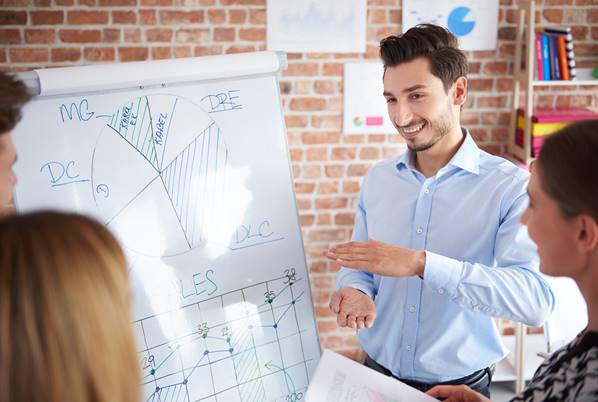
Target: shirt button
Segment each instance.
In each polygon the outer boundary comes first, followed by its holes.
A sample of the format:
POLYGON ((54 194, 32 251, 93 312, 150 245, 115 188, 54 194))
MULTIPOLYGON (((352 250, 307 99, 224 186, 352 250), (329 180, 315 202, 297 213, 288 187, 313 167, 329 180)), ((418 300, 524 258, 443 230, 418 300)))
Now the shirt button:
POLYGON ((412 313, 414 313, 416 311, 416 307, 414 306, 410 306, 409 308, 409 312, 412 313))
POLYGON ((424 191, 425 194, 429 194, 430 192, 429 188, 426 188, 424 191))
POLYGON ((417 234, 421 234, 423 233, 423 229, 420 227, 418 228, 417 228, 416 232, 417 234))
POLYGON ((409 352, 411 351, 411 345, 407 345, 405 348, 406 351, 409 352))
POLYGON ((440 295, 444 294, 445 290, 444 288, 438 288, 437 290, 438 294, 442 294, 440 295))

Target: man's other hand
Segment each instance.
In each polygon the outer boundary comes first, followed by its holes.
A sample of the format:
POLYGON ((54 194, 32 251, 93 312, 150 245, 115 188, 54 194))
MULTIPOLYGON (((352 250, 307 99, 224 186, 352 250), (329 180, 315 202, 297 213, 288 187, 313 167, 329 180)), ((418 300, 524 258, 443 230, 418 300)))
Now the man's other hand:
POLYGON ((337 322, 340 327, 348 327, 356 329, 371 328, 376 317, 376 307, 374 301, 367 295, 361 291, 350 287, 346 287, 333 293, 330 303, 330 308, 337 316, 337 322))

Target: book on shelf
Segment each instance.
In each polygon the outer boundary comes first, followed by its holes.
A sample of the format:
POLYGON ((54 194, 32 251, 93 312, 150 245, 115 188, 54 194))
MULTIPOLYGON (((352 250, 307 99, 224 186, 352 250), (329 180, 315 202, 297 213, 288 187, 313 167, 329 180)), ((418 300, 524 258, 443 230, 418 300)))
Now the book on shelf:
MULTIPOLYGON (((531 116, 531 138, 530 147, 531 157, 537 157, 544 142, 551 134, 552 134, 572 123, 576 121, 594 119, 598 119, 598 112, 588 108, 535 108, 531 116)), ((517 116, 515 138, 515 143, 519 146, 523 147, 524 143, 525 121, 524 109, 520 108, 517 111, 517 116)))
POLYGON ((573 47, 573 39, 570 27, 548 26, 536 34, 536 60, 538 67, 537 80, 576 80, 576 70, 575 57, 573 47), (542 74, 540 74, 540 65, 542 68, 542 74))

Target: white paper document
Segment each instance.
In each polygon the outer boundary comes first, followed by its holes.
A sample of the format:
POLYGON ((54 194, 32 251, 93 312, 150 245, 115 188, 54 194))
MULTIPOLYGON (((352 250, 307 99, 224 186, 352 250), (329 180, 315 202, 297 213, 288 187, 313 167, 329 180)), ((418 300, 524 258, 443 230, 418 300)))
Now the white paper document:
POLYGON ((306 402, 433 402, 437 400, 391 377, 386 376, 352 360, 330 350, 325 350, 321 358, 315 373, 311 380, 307 391, 306 402))

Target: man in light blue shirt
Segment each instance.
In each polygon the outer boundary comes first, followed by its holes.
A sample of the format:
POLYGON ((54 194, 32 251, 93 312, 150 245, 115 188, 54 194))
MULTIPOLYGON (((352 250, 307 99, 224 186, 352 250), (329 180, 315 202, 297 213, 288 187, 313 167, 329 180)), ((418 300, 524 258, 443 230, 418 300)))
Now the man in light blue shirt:
POLYGON ((528 203, 526 188, 529 174, 505 160, 480 150, 468 132, 460 126, 460 111, 467 94, 467 62, 453 35, 442 27, 423 25, 411 29, 401 36, 391 36, 381 41, 381 54, 384 64, 384 92, 390 117, 409 150, 399 157, 376 164, 369 170, 362 183, 352 242, 338 245, 327 251, 327 257, 343 265, 337 276, 337 287, 330 304, 340 326, 357 327, 360 344, 368 354, 366 365, 425 391, 436 384, 465 384, 488 396, 492 365, 507 354, 491 317, 507 318, 530 325, 541 325, 553 309, 554 299, 551 289, 539 275, 536 249, 519 220, 528 203))

